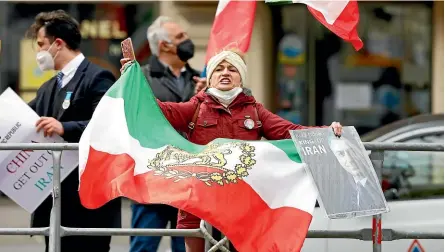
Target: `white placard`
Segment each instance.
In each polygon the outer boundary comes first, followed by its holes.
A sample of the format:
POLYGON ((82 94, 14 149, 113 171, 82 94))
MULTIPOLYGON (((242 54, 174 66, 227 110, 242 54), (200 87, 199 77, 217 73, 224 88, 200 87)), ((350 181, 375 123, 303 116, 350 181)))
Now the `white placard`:
MULTIPOLYGON (((52 191, 53 161, 51 151, 26 150, 8 151, 0 150, 0 190, 31 214, 36 209, 52 191)), ((63 143, 64 141, 60 136, 44 137, 43 130, 37 134, 35 124, 40 117, 9 87, 0 97, 0 144, 5 143, 29 143, 33 142, 42 143, 63 143)), ((78 165, 78 151, 63 151, 61 165, 61 180, 65 179, 78 165)))
POLYGON ((331 129, 327 128, 315 128, 300 130, 291 130, 290 133, 302 161, 306 164, 306 171, 312 176, 319 193, 319 203, 325 210, 328 217, 332 219, 342 219, 375 215, 388 212, 389 208, 385 198, 378 178, 371 161, 355 128, 351 126, 344 126, 341 137, 336 137, 331 129))
POLYGON ((371 84, 367 83, 337 83, 335 93, 335 103, 336 109, 350 109, 354 110, 369 109, 372 107, 372 88, 371 84))

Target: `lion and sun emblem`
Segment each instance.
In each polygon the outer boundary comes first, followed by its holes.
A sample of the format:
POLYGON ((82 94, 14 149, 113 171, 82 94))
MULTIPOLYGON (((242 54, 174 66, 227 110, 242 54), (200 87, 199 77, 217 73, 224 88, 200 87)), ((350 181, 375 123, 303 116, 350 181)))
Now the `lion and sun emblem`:
POLYGON ((211 143, 205 149, 199 153, 193 154, 173 146, 168 146, 156 155, 153 159, 149 159, 147 167, 154 171, 155 175, 164 177, 168 179, 174 179, 175 182, 189 178, 195 178, 203 182, 209 186, 216 184, 221 186, 232 183, 236 183, 249 175, 249 170, 256 164, 255 155, 255 147, 247 142, 230 142, 228 143, 211 143), (236 162, 233 170, 227 168, 228 164, 233 163, 228 160, 236 157, 236 162), (204 169, 197 169, 189 170, 190 167, 202 168, 204 169))

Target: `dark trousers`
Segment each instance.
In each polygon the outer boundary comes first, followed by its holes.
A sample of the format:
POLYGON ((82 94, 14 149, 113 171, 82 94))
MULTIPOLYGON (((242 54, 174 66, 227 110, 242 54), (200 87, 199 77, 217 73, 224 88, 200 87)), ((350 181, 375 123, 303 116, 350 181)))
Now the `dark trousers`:
MULTIPOLYGON (((147 205, 133 203, 131 206, 132 212, 131 224, 132 228, 165 228, 170 220, 171 224, 171 228, 176 228, 178 210, 177 209, 167 205, 161 205, 157 204, 147 205)), ((157 251, 160 241, 162 237, 148 236, 130 236, 130 252, 150 252, 157 251)), ((173 252, 185 252, 184 237, 171 237, 171 247, 173 252)))
MULTIPOLYGON (((110 248, 111 236, 67 236, 61 238, 61 252, 86 252, 90 251, 99 252, 109 252, 110 248)), ((49 237, 45 236, 45 252, 48 252, 49 248, 48 243, 49 245, 49 237)))
MULTIPOLYGON (((212 233, 211 231, 212 236, 215 240, 219 241, 221 240, 223 236, 221 232, 218 230, 214 228, 212 228, 212 233)), ((229 247, 228 249, 232 252, 237 252, 237 251, 231 242, 229 240, 229 247)), ((219 252, 223 250, 218 249, 217 251, 219 252)), ((211 248, 214 245, 210 245, 211 248)))

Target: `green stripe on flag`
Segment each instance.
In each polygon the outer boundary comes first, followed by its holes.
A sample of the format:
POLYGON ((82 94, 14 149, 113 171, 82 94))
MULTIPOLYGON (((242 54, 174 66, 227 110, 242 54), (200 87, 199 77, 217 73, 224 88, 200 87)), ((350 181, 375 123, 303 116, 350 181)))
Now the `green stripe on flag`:
POLYGON ((205 146, 196 145, 191 143, 183 137, 172 127, 163 114, 157 103, 156 99, 148 83, 146 78, 141 69, 139 63, 135 62, 127 67, 122 75, 110 89, 106 95, 115 98, 123 98, 125 108, 124 108, 128 129, 131 136, 140 142, 142 147, 151 148, 160 148, 166 145, 173 145, 188 152, 197 153, 201 151, 205 146))
POLYGON ((286 140, 267 141, 271 144, 284 151, 291 160, 298 163, 302 163, 301 159, 296 149, 295 145, 291 139, 284 139, 286 140))

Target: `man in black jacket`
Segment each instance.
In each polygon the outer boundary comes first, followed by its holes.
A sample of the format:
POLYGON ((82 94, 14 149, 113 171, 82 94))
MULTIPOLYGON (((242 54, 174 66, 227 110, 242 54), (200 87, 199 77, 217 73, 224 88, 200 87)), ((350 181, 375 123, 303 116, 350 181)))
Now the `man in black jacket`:
MULTIPOLYGON (((168 17, 159 16, 147 30, 147 36, 152 54, 147 65, 141 67, 156 97, 161 101, 178 102, 184 102, 189 100, 198 91, 205 86, 205 78, 199 78, 199 72, 191 68, 186 62, 194 56, 194 45, 180 25, 168 17)), ((176 223, 178 210, 170 206, 166 205, 154 204, 148 205, 132 203, 132 228, 165 228, 169 221, 172 228, 176 228, 176 223)), ((161 237, 149 237, 138 236, 130 238, 130 252, 140 252, 157 251, 161 237)), ((179 252, 185 251, 184 237, 172 237, 172 252, 179 252)), ((185 136, 185 132, 181 132, 185 136)))
MULTIPOLYGON (((96 107, 102 97, 115 81, 115 77, 111 73, 89 62, 80 51, 81 36, 78 22, 64 12, 64 11, 45 12, 37 15, 34 23, 29 30, 29 35, 36 40, 38 53, 36 59, 41 71, 54 70, 58 71, 57 75, 42 85, 37 92, 36 98, 30 102, 30 106, 40 117, 36 124, 37 131, 43 131, 45 136, 58 135, 68 142, 74 143, 78 142, 96 107)), ((61 225, 67 227, 96 228, 121 228, 121 202, 119 198, 98 209, 92 210, 82 207, 78 193, 79 177, 78 168, 66 177, 61 186, 61 225)), ((92 251, 99 252, 108 252, 110 248, 111 236, 69 236, 61 238, 61 251, 66 252, 92 251)), ((52 198, 48 197, 36 210, 33 214, 31 222, 32 227, 49 227, 50 214, 52 205, 52 198)), ((48 251, 48 237, 45 237, 46 251, 48 251)))

